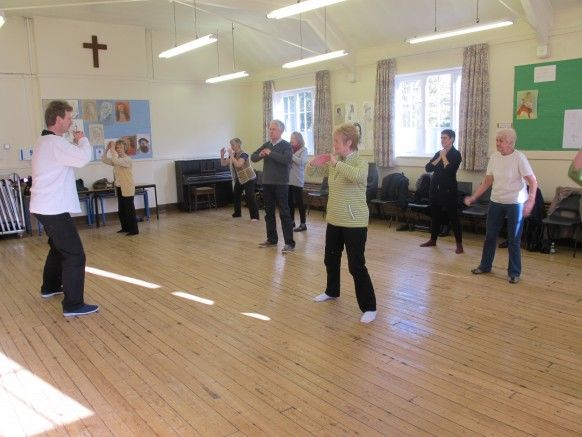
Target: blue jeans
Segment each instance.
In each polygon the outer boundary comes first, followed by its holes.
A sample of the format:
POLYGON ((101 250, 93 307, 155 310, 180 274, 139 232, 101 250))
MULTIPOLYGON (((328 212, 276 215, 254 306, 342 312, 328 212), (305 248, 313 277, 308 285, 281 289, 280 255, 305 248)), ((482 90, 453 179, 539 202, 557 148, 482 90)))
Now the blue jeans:
POLYGON ((502 204, 494 202, 490 202, 487 218, 486 229, 486 236, 479 268, 484 271, 491 271, 497 244, 497 237, 503 225, 505 218, 507 218, 507 230, 509 259, 508 272, 508 276, 515 276, 519 277, 521 273, 521 258, 520 243, 523 224, 523 204, 502 204))

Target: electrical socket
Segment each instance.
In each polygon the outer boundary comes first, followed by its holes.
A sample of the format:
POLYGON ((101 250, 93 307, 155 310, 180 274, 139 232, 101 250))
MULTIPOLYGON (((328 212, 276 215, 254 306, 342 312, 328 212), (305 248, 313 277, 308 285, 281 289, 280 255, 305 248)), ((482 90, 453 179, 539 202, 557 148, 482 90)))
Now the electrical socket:
POLYGON ((11 144, 4 144, 3 146, 4 150, 9 150, 11 148, 11 144))

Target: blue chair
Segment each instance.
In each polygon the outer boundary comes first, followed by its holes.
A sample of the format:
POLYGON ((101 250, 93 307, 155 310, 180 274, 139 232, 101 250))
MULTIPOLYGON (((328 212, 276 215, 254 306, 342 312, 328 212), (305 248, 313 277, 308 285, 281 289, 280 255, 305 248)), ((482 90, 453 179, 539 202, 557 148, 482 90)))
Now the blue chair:
POLYGON ((143 196, 144 210, 146 217, 148 221, 150 220, 150 216, 149 203, 148 193, 147 189, 137 189, 135 193, 136 196, 140 195, 143 196))
POLYGON ((85 206, 87 214, 87 222, 89 226, 92 226, 94 222, 94 214, 92 204, 92 197, 89 195, 85 195, 80 193, 79 196, 79 200, 80 202, 85 204, 85 206))
MULTIPOLYGON (((104 195, 100 195, 96 198, 99 202, 101 219, 102 225, 106 225, 106 216, 105 212, 103 199, 104 195)), ((112 196, 108 196, 106 197, 110 197, 112 196)))
MULTIPOLYGON (((92 226, 94 222, 94 213, 92 205, 92 197, 86 194, 80 193, 79 196, 79 201, 85 204, 87 215, 87 225, 92 226)), ((38 231, 38 235, 41 236, 44 228, 41 222, 37 220, 38 231)))

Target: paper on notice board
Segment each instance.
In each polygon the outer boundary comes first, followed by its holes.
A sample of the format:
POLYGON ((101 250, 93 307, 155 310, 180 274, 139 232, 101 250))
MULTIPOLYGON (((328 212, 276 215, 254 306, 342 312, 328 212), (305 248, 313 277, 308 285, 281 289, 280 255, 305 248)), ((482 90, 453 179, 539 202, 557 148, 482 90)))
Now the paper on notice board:
POLYGON ((582 145, 582 109, 575 110, 566 110, 564 114, 564 124, 563 143, 562 147, 565 149, 579 149, 582 145))
POLYGON ((556 81, 556 65, 547 65, 549 66, 535 67, 534 70, 534 83, 543 82, 556 81))

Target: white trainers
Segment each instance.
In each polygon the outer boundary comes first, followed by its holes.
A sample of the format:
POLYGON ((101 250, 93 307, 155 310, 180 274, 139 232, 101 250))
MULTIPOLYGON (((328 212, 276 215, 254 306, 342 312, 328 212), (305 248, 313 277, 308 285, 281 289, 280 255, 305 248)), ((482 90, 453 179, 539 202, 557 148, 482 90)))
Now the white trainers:
POLYGON ((314 301, 319 302, 324 302, 324 301, 336 299, 336 297, 330 296, 325 293, 321 293, 313 298, 314 301))
POLYGON ((364 312, 360 320, 362 324, 363 323, 369 323, 375 320, 377 312, 378 311, 367 311, 365 312, 364 312))

